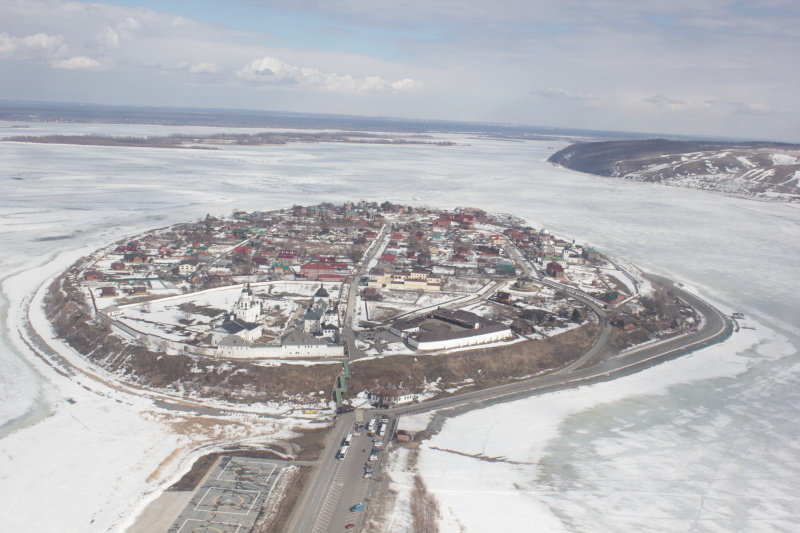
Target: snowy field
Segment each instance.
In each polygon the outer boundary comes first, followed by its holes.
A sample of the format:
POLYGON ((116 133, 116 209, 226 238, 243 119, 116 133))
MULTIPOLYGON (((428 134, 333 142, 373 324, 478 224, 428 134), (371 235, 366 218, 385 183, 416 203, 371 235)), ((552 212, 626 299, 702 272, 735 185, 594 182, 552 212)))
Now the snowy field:
MULTIPOLYGON (((300 144, 269 147, 228 146, 216 151, 0 143, 3 193, 0 197, 0 385, 0 523, 17 532, 122 532, 142 506, 185 469, 200 449, 214 441, 289 436, 293 423, 275 419, 261 429, 247 421, 202 429, 176 422, 175 414, 156 408, 153 402, 84 378, 66 378, 38 360, 19 337, 23 314, 36 289, 79 257, 118 240, 152 228, 242 209, 268 209, 330 201, 359 200, 453 207, 467 204, 526 218, 530 224, 685 282, 729 311, 745 312, 757 330, 743 330, 726 344, 612 383, 496 406, 453 419, 420 451, 419 468, 443 509, 443 531, 793 531, 800 520, 799 412, 800 398, 799 311, 800 248, 800 213, 797 206, 764 203, 693 191, 584 175, 549 166, 545 159, 564 144, 539 142, 511 143, 452 136, 458 147, 300 144), (506 459, 490 462, 441 450, 506 459), (765 271, 758 258, 773 257, 765 271)), ((26 135, 54 133, 144 135, 228 130, 136 126, 32 124, 26 135)), ((404 532, 403 513, 392 516, 392 531, 404 532)))
MULTIPOLYGON (((188 294, 165 299, 157 299, 123 307, 115 319, 141 332, 177 342, 187 342, 193 338, 201 337, 209 333, 212 320, 230 311, 242 293, 242 285, 233 285, 229 287, 188 294)), ((288 291, 314 294, 309 288, 312 284, 291 283, 268 286, 269 292, 260 287, 253 288, 262 303, 264 312, 269 313, 263 330, 275 337, 284 333, 289 319, 299 307, 297 303, 288 299, 267 298, 265 294, 279 294, 284 290, 288 291), (284 325, 277 327, 278 323, 284 325)), ((315 285, 314 292, 319 289, 319 284, 315 285)))

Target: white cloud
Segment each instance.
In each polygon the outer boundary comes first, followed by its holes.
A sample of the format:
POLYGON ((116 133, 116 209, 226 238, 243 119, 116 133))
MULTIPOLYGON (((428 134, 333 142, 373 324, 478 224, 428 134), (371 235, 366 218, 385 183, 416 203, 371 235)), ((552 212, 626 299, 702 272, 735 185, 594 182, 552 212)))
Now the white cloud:
POLYGON ((53 67, 57 68, 75 70, 84 70, 95 71, 104 70, 102 64, 96 60, 85 56, 75 56, 67 59, 55 60, 51 63, 53 67))
POLYGON ((303 111, 405 116, 560 125, 591 128, 775 137, 772 131, 791 132, 796 139, 800 109, 795 96, 800 76, 791 66, 800 51, 800 10, 793 0, 706 0, 641 1, 613 0, 592 3, 581 0, 505 0, 500 4, 486 0, 407 0, 247 0, 247 10, 229 6, 231 17, 212 17, 188 3, 172 2, 167 9, 152 0, 135 7, 71 0, 0 0, 0 69, 6 97, 25 98, 29 92, 29 81, 15 76, 25 62, 51 67, 37 86, 42 99, 75 99, 62 80, 75 78, 76 69, 114 71, 105 77, 95 75, 79 95, 83 100, 162 104, 178 101, 214 107, 226 106, 235 92, 237 106, 266 106, 303 111), (389 96, 410 93, 400 109, 389 96), (274 88, 273 97, 265 103, 262 88, 274 88), (237 25, 237 15, 247 14, 248 21, 237 25), (364 94, 387 95, 383 98, 357 98, 364 94))
MULTIPOLYGON (((652 105, 661 110, 684 110, 690 108, 695 108, 699 106, 688 101, 674 98, 669 98, 662 94, 661 94, 648 98, 644 99, 644 102, 652 105)), ((708 101, 701 103, 700 106, 705 107, 709 105, 708 101)))
POLYGON ((133 40, 137 31, 141 28, 141 24, 136 18, 128 16, 118 22, 112 27, 112 25, 105 25, 102 29, 88 44, 89 47, 98 48, 104 51, 119 48, 122 44, 133 40))
POLYGON ((728 104, 732 113, 748 115, 762 115, 762 116, 778 114, 779 113, 769 105, 761 102, 732 102, 728 104))
POLYGON ((112 27, 106 26, 99 35, 95 38, 95 42, 96 42, 101 46, 107 48, 115 48, 119 46, 120 42, 120 36, 112 27))
POLYGON ((0 32, 0 58, 6 58, 12 56, 16 48, 16 45, 10 36, 5 32, 0 32))
POLYGON ((63 39, 60 35, 49 35, 42 33, 27 36, 21 39, 21 42, 24 47, 33 50, 39 50, 45 53, 49 53, 61 47, 63 39))
POLYGON ((764 116, 769 115, 780 114, 773 107, 762 102, 754 101, 745 102, 741 101, 720 101, 712 99, 682 99, 658 94, 658 95, 642 99, 641 102, 647 107, 654 108, 659 112, 694 113, 707 112, 719 115, 728 115, 735 114, 764 116))
POLYGON ((420 83, 412 79, 408 78, 392 82, 385 80, 378 76, 369 76, 361 78, 335 73, 324 73, 316 69, 291 65, 272 57, 265 57, 250 63, 236 73, 237 78, 266 86, 284 87, 289 86, 358 94, 371 93, 381 93, 385 94, 410 92, 421 88, 420 83))
POLYGON ((194 74, 212 74, 217 73, 220 69, 216 63, 212 62, 200 62, 188 66, 187 71, 194 74))
POLYGON ((103 70, 102 64, 96 60, 82 55, 68 57, 69 49, 63 42, 62 35, 50 35, 43 33, 39 33, 22 37, 12 37, 6 32, 0 32, 0 59, 46 62, 55 68, 75 70, 103 70))
POLYGON ((589 93, 579 93, 560 88, 548 88, 541 90, 534 90, 530 93, 545 98, 576 100, 595 100, 599 97, 589 93))
POLYGON ((22 37, 15 37, 11 36, 6 32, 0 32, 0 59, 27 60, 49 59, 64 56, 67 52, 67 47, 63 43, 63 37, 60 35, 50 35, 43 33, 39 33, 22 37))
POLYGON ((134 32, 138 30, 141 26, 138 20, 132 17, 126 17, 123 21, 118 24, 118 29, 130 32, 134 32))

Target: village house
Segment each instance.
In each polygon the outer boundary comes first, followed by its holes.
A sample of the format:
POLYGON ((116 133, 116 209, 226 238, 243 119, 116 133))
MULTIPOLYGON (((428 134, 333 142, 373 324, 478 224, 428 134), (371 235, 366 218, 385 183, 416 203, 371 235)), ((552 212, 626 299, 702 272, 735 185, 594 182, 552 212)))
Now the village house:
POLYGON ((368 287, 379 287, 403 290, 412 290, 441 291, 445 281, 439 275, 431 274, 427 271, 423 269, 417 268, 409 272, 405 271, 393 271, 383 268, 373 268, 370 272, 368 278, 368 287))
POLYGON ((321 276, 334 274, 334 268, 333 264, 327 263, 309 263, 300 267, 301 275, 310 280, 318 280, 321 276))
POLYGON ((195 272, 198 266, 199 262, 197 259, 188 259, 181 262, 177 267, 179 275, 189 275, 195 272))
POLYGON ((611 306, 615 305, 625 299, 625 295, 615 290, 613 291, 609 291, 599 296, 598 295, 598 299, 611 306))
POLYGON ((100 297, 116 297, 118 293, 117 294, 117 289, 114 287, 102 287, 100 290, 100 297))
POLYGON ((105 279, 105 275, 101 272, 97 270, 87 270, 84 274, 84 279, 87 281, 101 281, 105 279))
POLYGON ((557 279, 563 279, 565 276, 564 268, 559 262, 552 261, 547 264, 546 269, 548 275, 557 279))
POLYGON ((123 255, 123 261, 127 263, 140 264, 146 263, 147 259, 146 255, 139 253, 128 253, 123 255))
POLYGON ((400 388, 392 389, 386 389, 382 388, 373 390, 368 393, 368 399, 371 405, 382 408, 389 408, 396 405, 415 402, 419 400, 419 395, 408 390, 400 388))

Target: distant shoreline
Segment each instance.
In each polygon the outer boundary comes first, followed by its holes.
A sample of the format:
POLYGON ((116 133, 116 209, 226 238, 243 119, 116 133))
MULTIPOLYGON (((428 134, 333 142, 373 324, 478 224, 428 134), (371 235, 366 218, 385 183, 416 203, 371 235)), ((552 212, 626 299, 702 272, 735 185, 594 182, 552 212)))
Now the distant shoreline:
POLYGON ((220 145, 283 145, 293 143, 334 143, 357 144, 453 146, 457 144, 450 141, 419 140, 420 136, 392 136, 358 132, 344 133, 334 132, 301 133, 291 132, 266 132, 255 134, 219 134, 200 136, 179 135, 138 137, 125 137, 102 135, 56 135, 4 137, 1 142, 17 142, 43 144, 57 144, 95 146, 110 146, 218 150, 220 145))

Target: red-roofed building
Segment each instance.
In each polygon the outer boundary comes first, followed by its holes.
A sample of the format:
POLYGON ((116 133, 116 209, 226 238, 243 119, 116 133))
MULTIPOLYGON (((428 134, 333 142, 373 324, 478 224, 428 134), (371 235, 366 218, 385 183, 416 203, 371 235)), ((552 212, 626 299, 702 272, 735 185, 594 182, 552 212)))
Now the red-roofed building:
POLYGON ((296 264, 300 255, 300 252, 291 250, 280 250, 277 255, 278 261, 283 264, 296 264))
POLYGON ((301 275, 308 279, 320 279, 320 276, 325 275, 333 275, 334 271, 334 265, 322 263, 310 263, 300 267, 301 275))
POLYGON ((552 277, 559 278, 564 278, 565 275, 563 266, 554 261, 547 264, 546 270, 548 275, 552 277))
POLYGON ((103 273, 97 270, 89 270, 85 272, 84 277, 86 281, 102 281, 105 277, 103 273))

